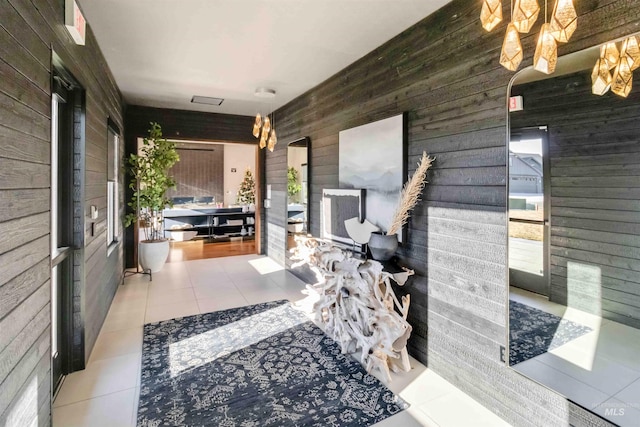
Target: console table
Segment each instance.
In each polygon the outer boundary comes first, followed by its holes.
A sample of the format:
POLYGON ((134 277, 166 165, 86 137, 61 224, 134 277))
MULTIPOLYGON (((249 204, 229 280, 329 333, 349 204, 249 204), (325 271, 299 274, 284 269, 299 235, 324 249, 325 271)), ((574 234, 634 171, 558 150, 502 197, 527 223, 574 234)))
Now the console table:
POLYGON ((254 233, 248 234, 251 226, 255 231, 255 212, 242 212, 242 208, 173 208, 163 210, 165 237, 167 232, 179 230, 190 230, 198 232, 197 237, 201 237, 217 241, 223 241, 228 240, 233 237, 253 238, 254 233), (243 235, 241 231, 244 227, 246 234, 243 235))

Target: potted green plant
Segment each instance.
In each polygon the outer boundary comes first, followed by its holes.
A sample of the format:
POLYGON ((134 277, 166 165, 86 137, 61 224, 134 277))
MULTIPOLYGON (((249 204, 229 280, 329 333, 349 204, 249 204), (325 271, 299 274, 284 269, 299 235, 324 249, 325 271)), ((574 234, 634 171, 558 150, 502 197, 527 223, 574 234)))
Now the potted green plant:
POLYGON ((288 167, 288 171, 287 175, 288 179, 287 184, 287 191, 289 198, 290 202, 298 202, 298 194, 302 191, 302 186, 298 179, 298 171, 293 167, 288 167))
POLYGON ((169 253, 169 240, 164 238, 162 213, 165 207, 172 207, 172 201, 165 195, 169 189, 175 186, 175 180, 169 174, 169 170, 179 159, 175 143, 163 138, 161 126, 153 121, 149 130, 149 136, 144 138, 139 154, 131 154, 127 162, 127 166, 132 177, 129 186, 134 192, 132 201, 128 205, 134 210, 125 217, 125 225, 128 226, 137 222, 144 233, 144 240, 140 241, 138 253, 139 262, 144 271, 150 270, 155 273, 160 270, 166 261, 169 253))

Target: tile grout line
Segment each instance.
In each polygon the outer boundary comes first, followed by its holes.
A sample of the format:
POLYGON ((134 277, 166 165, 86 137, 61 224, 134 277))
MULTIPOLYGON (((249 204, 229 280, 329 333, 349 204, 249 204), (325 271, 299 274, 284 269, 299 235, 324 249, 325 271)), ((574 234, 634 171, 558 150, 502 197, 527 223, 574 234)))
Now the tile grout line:
MULTIPOLYGON (((572 375, 568 372, 560 370, 546 362, 542 359, 534 358, 535 359, 549 368, 561 373, 591 388, 611 397, 625 389, 631 385, 637 380, 640 379, 640 376, 624 387, 620 390, 611 395, 606 391, 596 387, 592 384, 587 383, 584 381, 572 375)), ((635 370, 629 368, 622 363, 610 360, 602 356, 596 356, 602 359, 611 362, 623 368, 636 372, 635 370)), ((563 358, 560 358, 570 363, 571 362, 563 358)), ((554 354, 552 353, 544 353, 547 354, 554 354)))
POLYGON ((66 407, 80 403, 101 398, 123 392, 132 390, 137 388, 137 386, 133 386, 135 387, 131 387, 124 389, 103 394, 98 396, 93 396, 85 399, 81 399, 77 401, 72 402, 62 405, 54 406, 53 409, 57 409, 66 407))

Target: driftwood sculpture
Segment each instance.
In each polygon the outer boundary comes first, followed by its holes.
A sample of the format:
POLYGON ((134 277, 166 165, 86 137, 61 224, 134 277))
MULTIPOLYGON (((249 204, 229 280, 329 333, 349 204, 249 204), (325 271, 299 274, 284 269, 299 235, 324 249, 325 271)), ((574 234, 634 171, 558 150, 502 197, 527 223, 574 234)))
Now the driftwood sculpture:
POLYGON ((403 296, 399 302, 390 284, 393 275, 383 271, 383 266, 379 262, 371 260, 363 261, 352 258, 350 254, 337 247, 313 238, 295 237, 298 243, 293 256, 300 264, 305 263, 314 271, 320 282, 314 285, 308 285, 304 293, 316 299, 313 309, 324 326, 325 332, 336 340, 341 346, 343 354, 361 352, 361 362, 369 373, 374 369, 379 369, 391 382, 390 371, 410 371, 410 365, 406 345, 412 329, 407 320, 410 299, 409 295, 403 296))

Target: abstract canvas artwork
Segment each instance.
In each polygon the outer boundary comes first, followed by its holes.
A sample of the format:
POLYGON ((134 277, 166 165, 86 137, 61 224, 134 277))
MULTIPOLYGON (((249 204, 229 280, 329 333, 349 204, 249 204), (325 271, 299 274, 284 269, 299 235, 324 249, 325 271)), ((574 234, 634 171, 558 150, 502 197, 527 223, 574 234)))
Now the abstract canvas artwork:
MULTIPOLYGON (((406 174, 404 153, 405 147, 405 123, 403 114, 339 132, 339 187, 345 189, 359 188, 366 189, 366 199, 365 203, 366 219, 384 231, 388 229, 392 216, 397 205, 406 174)), ((401 232, 398 239, 402 241, 401 232)))
POLYGON ((364 218, 364 211, 365 191, 361 189, 323 189, 321 216, 321 237, 349 245, 353 243, 346 229, 345 221, 351 218, 357 217, 362 221, 364 218))

